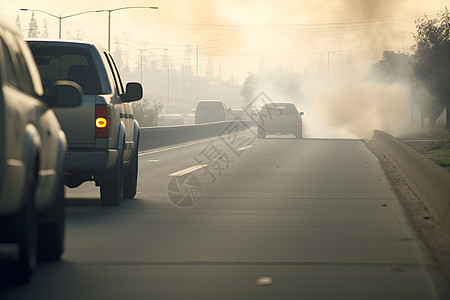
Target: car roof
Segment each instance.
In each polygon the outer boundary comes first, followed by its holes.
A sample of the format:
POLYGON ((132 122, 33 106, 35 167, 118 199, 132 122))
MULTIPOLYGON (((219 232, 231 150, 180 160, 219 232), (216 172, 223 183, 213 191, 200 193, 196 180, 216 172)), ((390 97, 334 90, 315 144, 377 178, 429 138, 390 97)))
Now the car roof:
POLYGON ((221 100, 201 100, 198 102, 224 102, 221 100))
POLYGON ((101 44, 94 42, 83 41, 79 40, 59 39, 55 39, 35 38, 29 38, 25 39, 26 42, 37 43, 42 43, 57 44, 72 45, 76 46, 85 47, 93 46, 99 48, 103 50, 106 50, 101 44))
POLYGON ((22 37, 22 35, 18 29, 14 27, 10 24, 0 19, 0 27, 1 27, 13 33, 22 37))
POLYGON ((271 103, 266 103, 262 106, 279 106, 294 105, 295 107, 295 104, 291 102, 269 102, 271 103))

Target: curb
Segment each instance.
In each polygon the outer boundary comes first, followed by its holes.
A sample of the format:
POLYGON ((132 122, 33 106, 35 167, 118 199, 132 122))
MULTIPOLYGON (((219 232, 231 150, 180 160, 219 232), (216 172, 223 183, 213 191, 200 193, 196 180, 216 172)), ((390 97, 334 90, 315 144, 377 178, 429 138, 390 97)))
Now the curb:
POLYGON ((410 188, 419 198, 430 212, 435 220, 443 227, 446 234, 450 236, 450 174, 427 158, 418 153, 410 147, 387 133, 375 129, 372 141, 372 145, 382 152, 395 166, 410 188))

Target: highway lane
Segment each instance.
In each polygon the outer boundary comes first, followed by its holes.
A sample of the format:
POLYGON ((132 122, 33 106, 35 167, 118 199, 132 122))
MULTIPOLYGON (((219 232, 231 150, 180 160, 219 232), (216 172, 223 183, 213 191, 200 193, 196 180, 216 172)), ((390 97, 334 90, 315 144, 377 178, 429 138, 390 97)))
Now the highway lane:
MULTIPOLYGON (((448 291, 420 239, 412 229, 377 160, 360 140, 291 139, 282 137, 254 140, 251 132, 237 137, 219 138, 141 153, 137 199, 124 201, 120 207, 100 207, 98 188, 88 185, 68 191, 67 226, 67 243, 62 262, 40 264, 29 286, 7 289, 0 295, 4 299, 381 299, 449 299, 448 291), (190 208, 180 208, 168 197, 168 190, 174 191, 174 186, 168 184, 175 178, 169 175, 191 167, 208 164, 178 179, 180 184, 185 179, 195 187, 190 208)), ((181 185, 175 195, 188 195, 189 187, 181 185)))

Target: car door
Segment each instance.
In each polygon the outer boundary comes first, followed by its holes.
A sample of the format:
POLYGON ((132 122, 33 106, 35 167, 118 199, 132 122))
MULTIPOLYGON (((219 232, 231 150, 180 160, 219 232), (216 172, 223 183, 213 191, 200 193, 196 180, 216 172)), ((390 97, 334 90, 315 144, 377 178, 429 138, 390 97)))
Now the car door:
POLYGON ((25 43, 16 37, 14 37, 9 44, 10 49, 16 60, 16 72, 19 83, 18 87, 24 92, 22 96, 26 102, 30 103, 28 114, 29 122, 38 130, 41 144, 40 147, 39 184, 37 190, 37 197, 38 205, 44 205, 53 198, 59 175, 57 171, 59 155, 59 147, 60 129, 58 121, 53 111, 42 99, 43 93, 42 83, 37 79, 41 78, 36 74, 32 74, 29 72, 37 72, 32 63, 31 52, 21 43, 25 43))
POLYGON ((124 157, 124 161, 128 161, 130 159, 133 147, 134 147, 133 134, 134 126, 132 110, 131 103, 123 102, 120 96, 125 96, 125 91, 117 68, 113 59, 109 52, 104 51, 104 54, 107 60, 110 71, 113 76, 116 91, 115 96, 116 94, 119 98, 113 103, 117 103, 118 108, 120 111, 120 118, 121 122, 125 125, 125 138, 124 157))

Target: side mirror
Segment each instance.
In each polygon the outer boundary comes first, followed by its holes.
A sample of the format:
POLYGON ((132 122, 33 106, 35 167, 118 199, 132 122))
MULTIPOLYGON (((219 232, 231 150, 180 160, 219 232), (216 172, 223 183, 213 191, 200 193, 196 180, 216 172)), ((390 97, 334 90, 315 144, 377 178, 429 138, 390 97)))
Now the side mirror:
POLYGON ((300 112, 300 116, 303 116, 304 114, 304 112, 300 112))
POLYGON ((72 107, 79 106, 82 102, 83 90, 77 83, 70 81, 60 81, 56 81, 54 89, 54 93, 48 97, 50 107, 72 107))
POLYGON ((137 82, 128 82, 126 86, 126 93, 124 96, 123 101, 126 102, 131 102, 136 101, 142 99, 143 95, 143 89, 141 84, 137 82))

